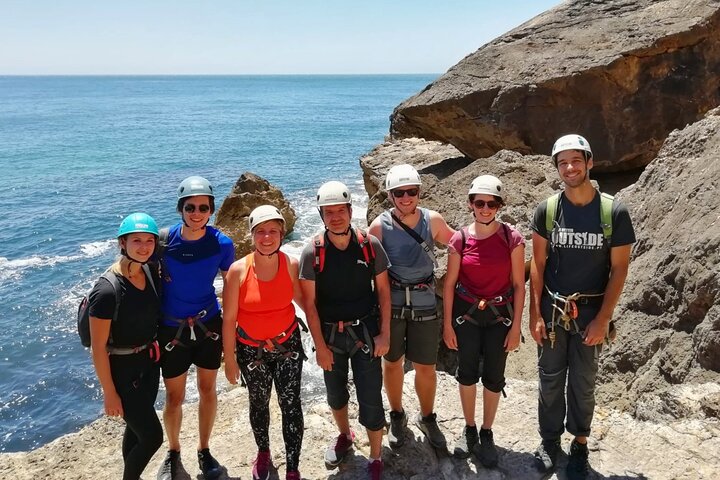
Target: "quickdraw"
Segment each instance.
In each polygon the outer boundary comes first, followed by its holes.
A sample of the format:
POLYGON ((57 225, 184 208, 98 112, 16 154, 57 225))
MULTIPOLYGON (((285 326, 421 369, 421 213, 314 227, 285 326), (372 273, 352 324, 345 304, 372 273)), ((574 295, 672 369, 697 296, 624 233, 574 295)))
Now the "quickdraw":
POLYGON ((169 317, 169 319, 179 324, 177 331, 173 339, 168 342, 165 346, 164 349, 169 352, 173 350, 178 345, 182 347, 188 347, 179 340, 185 327, 189 327, 191 332, 190 337, 190 341, 196 341, 197 337, 195 333, 195 327, 197 326, 203 334, 205 339, 209 338, 214 341, 216 341, 221 337, 218 333, 210 331, 204 323, 200 321, 202 319, 206 317, 209 309, 214 307, 214 302, 212 305, 202 310, 195 315, 180 319, 169 317))
POLYGON ((567 296, 563 296, 556 292, 551 291, 546 284, 545 288, 552 301, 552 318, 550 322, 547 322, 546 327, 551 328, 548 337, 552 349, 557 339, 555 331, 555 325, 558 325, 568 332, 581 332, 576 320, 579 314, 577 303, 580 301, 604 296, 604 293, 594 294, 584 294, 577 292, 567 296), (557 305, 562 303, 562 306, 557 305))
POLYGON ((455 290, 460 297, 471 303, 470 308, 462 315, 458 316, 455 320, 456 325, 461 325, 467 321, 477 326, 491 326, 501 322, 508 327, 512 325, 513 310, 512 305, 512 288, 505 295, 501 295, 491 298, 481 298, 474 295, 467 290, 462 284, 458 282, 455 290), (476 310, 484 310, 489 307, 495 316, 495 318, 492 322, 481 325, 479 321, 472 316, 476 310), (506 304, 510 318, 503 316, 497 308, 497 305, 506 304))

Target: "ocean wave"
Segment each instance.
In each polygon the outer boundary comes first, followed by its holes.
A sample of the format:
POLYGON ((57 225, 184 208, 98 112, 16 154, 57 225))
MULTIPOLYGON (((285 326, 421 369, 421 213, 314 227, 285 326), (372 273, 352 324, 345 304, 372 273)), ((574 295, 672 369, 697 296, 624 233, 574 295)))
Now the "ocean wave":
POLYGON ((116 240, 107 240, 103 241, 98 241, 80 245, 80 253, 73 255, 64 255, 52 256, 34 255, 29 257, 11 260, 5 257, 0 257, 0 283, 10 280, 15 280, 21 277, 27 270, 48 267, 52 267, 56 265, 100 256, 112 248, 116 244, 116 240))

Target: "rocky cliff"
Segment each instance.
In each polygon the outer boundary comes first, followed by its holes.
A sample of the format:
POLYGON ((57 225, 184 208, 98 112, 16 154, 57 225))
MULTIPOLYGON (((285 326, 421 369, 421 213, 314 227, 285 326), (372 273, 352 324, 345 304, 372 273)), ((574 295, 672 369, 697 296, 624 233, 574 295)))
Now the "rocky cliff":
POLYGON ((503 35, 469 55, 421 92, 398 106, 393 113, 391 131, 394 138, 417 137, 451 144, 470 158, 488 157, 505 148, 525 154, 547 154, 559 135, 576 131, 589 138, 594 147, 598 170, 627 170, 646 165, 655 157, 664 140, 671 131, 700 119, 706 111, 720 104, 720 4, 718 0, 615 0, 611 1, 569 0, 503 35))

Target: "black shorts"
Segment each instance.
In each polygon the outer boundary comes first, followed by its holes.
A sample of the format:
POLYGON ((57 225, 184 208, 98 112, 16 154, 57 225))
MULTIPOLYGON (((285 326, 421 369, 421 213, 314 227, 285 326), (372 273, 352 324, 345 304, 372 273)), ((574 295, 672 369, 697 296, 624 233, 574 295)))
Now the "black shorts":
MULTIPOLYGON (((223 348, 221 337, 216 340, 205 338, 201 329, 195 327, 196 340, 192 341, 190 337, 191 333, 189 328, 185 328, 180 338, 183 345, 177 345, 170 351, 165 350, 165 345, 173 339, 177 332, 177 327, 160 326, 158 333, 158 340, 161 351, 161 366, 163 378, 175 378, 187 372, 192 364, 204 369, 216 370, 220 367, 223 348)), ((220 312, 204 324, 208 330, 222 335, 222 318, 220 312)))

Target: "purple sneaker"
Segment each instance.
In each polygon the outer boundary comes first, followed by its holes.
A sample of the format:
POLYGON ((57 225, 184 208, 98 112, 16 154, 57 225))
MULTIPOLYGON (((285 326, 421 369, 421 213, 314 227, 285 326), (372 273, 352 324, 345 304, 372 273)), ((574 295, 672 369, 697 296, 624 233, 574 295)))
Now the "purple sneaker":
POLYGON ((253 480, 268 480, 270 475, 271 455, 269 451, 258 451, 257 456, 253 464, 252 476, 253 480))
POLYGON ((336 467, 340 464, 351 448, 352 448, 355 436, 351 430, 349 438, 346 434, 341 433, 328 448, 325 453, 325 461, 327 469, 332 469, 336 467))

